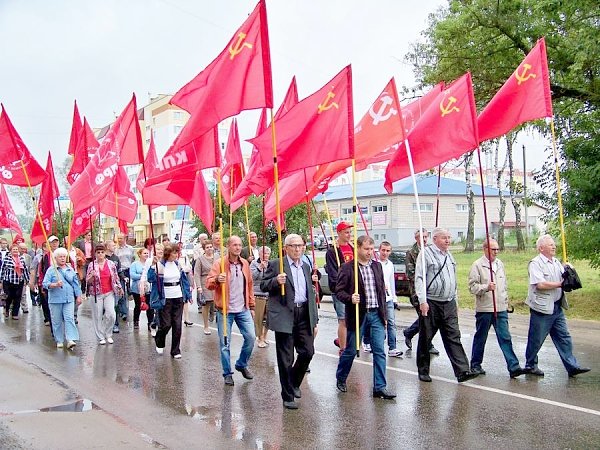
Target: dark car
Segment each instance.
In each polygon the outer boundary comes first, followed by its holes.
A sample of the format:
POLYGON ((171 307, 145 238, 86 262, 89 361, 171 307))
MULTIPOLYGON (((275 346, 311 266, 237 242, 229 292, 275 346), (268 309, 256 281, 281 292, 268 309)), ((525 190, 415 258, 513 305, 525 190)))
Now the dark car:
MULTIPOLYGON (((389 258, 394 265, 394 274, 396 293, 397 296, 409 296, 409 285, 406 270, 405 260, 406 258, 406 252, 402 250, 393 250, 391 253, 389 258)), ((321 273, 320 284, 321 291, 323 295, 331 295, 328 283, 328 276, 323 267, 318 269, 321 273)))

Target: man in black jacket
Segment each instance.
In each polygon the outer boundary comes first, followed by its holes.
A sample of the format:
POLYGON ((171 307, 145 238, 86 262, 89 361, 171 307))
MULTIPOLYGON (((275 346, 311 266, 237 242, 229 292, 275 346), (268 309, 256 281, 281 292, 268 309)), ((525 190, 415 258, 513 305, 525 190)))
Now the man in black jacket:
POLYGON ((267 303, 269 329, 275 331, 276 351, 283 404, 286 409, 295 409, 299 408, 294 398, 301 398, 300 386, 314 353, 314 340, 318 319, 316 299, 313 282, 318 281, 317 275, 312 275, 309 265, 301 259, 303 254, 304 244, 302 237, 296 234, 289 234, 285 240, 286 255, 283 262, 284 272, 279 274, 279 259, 270 261, 260 285, 262 291, 269 292, 269 299, 267 303), (285 285, 285 297, 281 293, 281 285, 285 285), (294 348, 298 355, 294 363, 294 348))
POLYGON ((336 289, 338 297, 346 306, 347 345, 340 357, 336 374, 338 391, 347 392, 346 380, 351 369, 356 353, 356 340, 361 336, 356 336, 355 308, 358 304, 359 311, 360 333, 364 333, 368 329, 370 333, 374 376, 373 397, 391 400, 397 396, 387 391, 386 375, 385 332, 387 323, 386 310, 386 293, 382 265, 378 262, 372 260, 374 245, 372 237, 362 235, 357 239, 358 291, 355 290, 355 282, 354 261, 347 262, 342 265, 339 271, 336 289))

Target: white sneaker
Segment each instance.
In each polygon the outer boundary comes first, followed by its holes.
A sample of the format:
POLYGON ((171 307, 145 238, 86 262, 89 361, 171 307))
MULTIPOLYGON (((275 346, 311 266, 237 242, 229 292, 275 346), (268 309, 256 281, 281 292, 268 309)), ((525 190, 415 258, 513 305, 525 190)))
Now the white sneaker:
POLYGON ((401 357, 403 354, 403 352, 397 349, 393 349, 388 351, 388 356, 393 357, 401 357))
POLYGON ((106 341, 109 343, 107 344, 113 344, 114 342, 113 338, 112 337, 108 337, 106 341))
POLYGON ((157 354, 162 355, 164 352, 164 348, 162 348, 156 347, 156 350, 157 354))
POLYGON ((67 349, 71 349, 75 347, 76 346, 76 342, 72 341, 68 341, 67 345, 67 349))
POLYGON ((362 343, 364 344, 362 344, 363 352, 366 352, 371 353, 372 349, 371 351, 371 345, 369 344, 362 343))
POLYGON ((181 354, 177 354, 172 357, 175 359, 181 359, 182 357, 182 355, 181 354))
POLYGON ((104 345, 106 344, 106 340, 102 339, 99 341, 99 345, 104 345))
POLYGON ((58 342, 56 345, 57 348, 60 349, 64 347, 64 346, 63 342, 58 342))

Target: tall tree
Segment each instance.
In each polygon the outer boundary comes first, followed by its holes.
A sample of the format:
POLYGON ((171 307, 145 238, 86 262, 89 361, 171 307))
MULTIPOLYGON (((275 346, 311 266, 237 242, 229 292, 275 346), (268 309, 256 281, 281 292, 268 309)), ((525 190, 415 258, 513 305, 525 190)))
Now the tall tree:
POLYGON ((517 241, 517 250, 525 250, 525 244, 521 224, 521 206, 522 202, 516 196, 523 193, 523 185, 514 179, 513 150, 513 146, 516 139, 516 133, 509 133, 506 137, 507 153, 509 172, 509 190, 511 201, 515 214, 515 230, 517 241))
POLYGON ((469 253, 474 251, 474 233, 475 213, 474 194, 472 188, 472 179, 471 170, 474 152, 468 152, 464 157, 466 191, 466 195, 468 206, 468 221, 467 232, 464 251, 469 253))

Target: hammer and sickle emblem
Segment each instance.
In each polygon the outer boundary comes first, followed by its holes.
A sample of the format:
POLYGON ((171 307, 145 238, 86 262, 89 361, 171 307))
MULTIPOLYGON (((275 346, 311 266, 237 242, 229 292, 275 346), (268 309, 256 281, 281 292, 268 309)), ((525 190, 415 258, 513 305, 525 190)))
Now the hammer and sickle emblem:
POLYGON ((524 68, 522 69, 519 74, 519 67, 515 72, 515 77, 517 80, 517 84, 520 85, 531 78, 536 78, 536 74, 534 73, 527 73, 531 70, 532 66, 530 64, 524 63, 522 67, 524 68))
POLYGON ((369 113, 373 120, 373 125, 377 125, 381 122, 388 120, 392 115, 396 115, 398 111, 391 107, 393 103, 393 99, 386 93, 379 98, 381 101, 381 105, 376 113, 373 109, 373 104, 369 110, 369 113), (385 112, 388 105, 390 107, 386 114, 385 112))
POLYGON ((335 102, 330 102, 330 100, 334 98, 335 94, 334 93, 330 91, 322 103, 318 105, 318 114, 320 114, 324 111, 328 110, 334 107, 339 110, 339 105, 335 102))
POLYGON ((245 48, 252 49, 253 45, 244 41, 247 35, 246 33, 240 32, 237 37, 237 41, 233 47, 230 45, 228 50, 230 54, 230 60, 233 60, 235 56, 236 56, 245 48))
POLYGON ((451 106, 458 101, 457 100, 454 96, 449 96, 447 102, 444 106, 444 100, 441 101, 439 106, 442 113, 442 117, 444 117, 449 114, 453 112, 460 112, 460 110, 457 106, 451 106))

